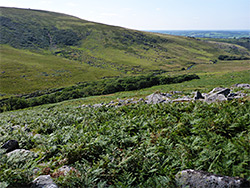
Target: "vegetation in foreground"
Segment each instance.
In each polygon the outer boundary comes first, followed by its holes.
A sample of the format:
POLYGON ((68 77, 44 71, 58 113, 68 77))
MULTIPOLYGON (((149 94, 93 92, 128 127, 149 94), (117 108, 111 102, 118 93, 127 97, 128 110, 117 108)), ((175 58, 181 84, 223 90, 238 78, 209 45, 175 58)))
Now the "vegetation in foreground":
POLYGON ((20 147, 37 153, 39 157, 35 159, 31 159, 22 163, 15 163, 1 152, 0 165, 0 182, 6 185, 13 186, 28 185, 34 177, 43 174, 51 174, 57 184, 62 187, 170 187, 174 187, 174 176, 178 171, 189 168, 199 170, 204 170, 213 173, 250 179, 249 174, 249 151, 250 105, 249 101, 240 100, 236 101, 209 104, 203 103, 189 103, 148 105, 142 104, 123 106, 119 108, 78 108, 71 106, 50 105, 33 109, 0 113, 0 145, 11 139, 15 139, 20 143, 20 147), (63 165, 69 165, 77 170, 65 176, 55 177, 56 170, 63 165), (33 168, 39 168, 35 176, 33 168))

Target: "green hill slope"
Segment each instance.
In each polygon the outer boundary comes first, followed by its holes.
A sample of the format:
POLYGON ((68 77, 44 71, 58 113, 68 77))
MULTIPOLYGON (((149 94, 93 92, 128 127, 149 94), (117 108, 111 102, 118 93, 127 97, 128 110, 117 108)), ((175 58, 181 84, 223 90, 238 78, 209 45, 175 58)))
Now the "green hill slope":
POLYGON ((211 64, 211 62, 217 60, 220 55, 229 56, 249 58, 250 54, 245 48, 236 45, 206 42, 191 38, 181 37, 143 32, 91 22, 68 15, 44 11, 0 7, 1 39, 1 56, 0 79, 1 86, 0 93, 8 95, 26 93, 49 88, 65 87, 80 82, 100 79, 104 77, 122 76, 149 73, 150 72, 179 71, 193 64, 211 64))

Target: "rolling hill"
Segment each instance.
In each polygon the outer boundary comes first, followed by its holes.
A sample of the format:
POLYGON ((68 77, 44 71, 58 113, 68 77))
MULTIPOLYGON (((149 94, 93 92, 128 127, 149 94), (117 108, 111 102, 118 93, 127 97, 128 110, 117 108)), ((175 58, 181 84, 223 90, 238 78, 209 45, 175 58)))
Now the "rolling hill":
POLYGON ((47 179, 50 185, 44 186, 75 187, 176 187, 176 173, 186 169, 200 170, 219 175, 249 179, 249 149, 250 107, 249 96, 250 90, 237 87, 231 88, 235 96, 239 93, 248 97, 210 103, 200 101, 147 104, 143 98, 152 94, 164 94, 173 100, 180 97, 193 97, 195 91, 201 91, 204 95, 216 87, 230 87, 237 83, 249 83, 250 67, 250 53, 246 48, 233 44, 223 43, 219 41, 205 41, 191 38, 143 32, 91 22, 63 14, 37 10, 31 10, 0 7, 0 14, 0 136, 0 187, 36 187, 42 178, 47 179))
POLYGON ((1 96, 8 96, 18 94, 30 93, 36 91, 69 86, 80 82, 96 80, 111 77, 164 72, 177 73, 188 68, 193 65, 210 65, 217 62, 217 64, 225 61, 218 59, 219 56, 228 57, 232 57, 236 59, 250 59, 250 53, 246 48, 232 44, 202 41, 194 38, 181 37, 138 31, 97 23, 91 22, 75 17, 63 14, 38 10, 23 9, 0 7, 1 39, 1 46, 0 51, 1 55, 0 78, 1 85, 0 90, 1 96))

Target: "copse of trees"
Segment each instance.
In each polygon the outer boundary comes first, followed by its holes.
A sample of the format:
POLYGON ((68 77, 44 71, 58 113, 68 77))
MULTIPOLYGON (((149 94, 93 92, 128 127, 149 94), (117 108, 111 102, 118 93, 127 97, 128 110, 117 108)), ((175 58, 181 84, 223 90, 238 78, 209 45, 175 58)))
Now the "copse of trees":
POLYGON ((84 83, 59 90, 51 90, 51 93, 48 91, 43 94, 37 95, 32 94, 19 97, 12 97, 0 101, 0 112, 20 109, 46 104, 59 102, 67 100, 80 98, 90 96, 109 94, 117 92, 137 90, 154 86, 167 84, 178 83, 195 79, 200 79, 196 74, 188 75, 182 75, 173 77, 169 77, 158 75, 149 74, 151 75, 146 75, 131 77, 126 77, 107 79, 103 80, 84 83))
POLYGON ((217 58, 220 60, 227 60, 225 61, 234 60, 249 60, 249 58, 241 56, 240 57, 236 56, 221 55, 217 58))

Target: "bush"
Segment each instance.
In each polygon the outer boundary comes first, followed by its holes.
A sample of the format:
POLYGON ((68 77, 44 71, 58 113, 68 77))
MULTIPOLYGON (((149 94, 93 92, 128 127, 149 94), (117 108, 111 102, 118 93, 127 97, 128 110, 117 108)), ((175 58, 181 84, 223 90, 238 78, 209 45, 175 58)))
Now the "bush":
POLYGON ((48 91, 43 94, 39 95, 30 94, 23 97, 13 97, 0 101, 0 112, 21 109, 28 107, 46 104, 59 102, 67 100, 80 98, 82 97, 98 95, 115 93, 116 92, 137 90, 157 85, 161 85, 174 83, 178 83, 195 79, 200 79, 196 74, 190 75, 184 75, 173 77, 168 77, 156 75, 151 74, 151 75, 138 76, 132 77, 127 77, 116 79, 116 78, 86 83, 84 83, 81 85, 72 86, 61 90, 51 90, 51 93, 48 91))

